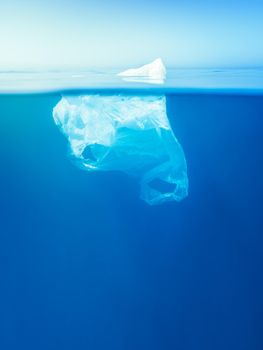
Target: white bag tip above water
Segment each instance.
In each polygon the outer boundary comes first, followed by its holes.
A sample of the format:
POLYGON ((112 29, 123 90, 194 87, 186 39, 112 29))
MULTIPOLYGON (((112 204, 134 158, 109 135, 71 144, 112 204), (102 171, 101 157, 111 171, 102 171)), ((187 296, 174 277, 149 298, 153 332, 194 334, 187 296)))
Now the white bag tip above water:
POLYGON ((122 72, 118 74, 118 76, 129 77, 141 77, 150 79, 163 80, 166 78, 166 69, 163 62, 161 58, 157 58, 152 62, 148 64, 141 66, 143 67, 129 69, 122 72))

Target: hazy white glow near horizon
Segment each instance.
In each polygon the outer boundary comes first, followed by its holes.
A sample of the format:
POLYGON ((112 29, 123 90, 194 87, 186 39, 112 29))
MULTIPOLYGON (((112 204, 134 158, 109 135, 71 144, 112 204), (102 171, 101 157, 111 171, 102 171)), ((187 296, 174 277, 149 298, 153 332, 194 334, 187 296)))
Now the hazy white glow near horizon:
POLYGON ((117 0, 101 1, 59 0, 35 1, 29 0, 23 1, 13 0, 0 4, 0 42, 1 48, 0 67, 12 69, 16 67, 47 66, 61 67, 66 66, 78 66, 101 67, 134 66, 149 62, 157 57, 162 57, 168 66, 198 67, 241 66, 263 66, 263 47, 260 33, 263 33, 263 25, 262 16, 263 4, 257 0, 249 2, 233 0, 222 0, 219 4, 206 0, 195 2, 191 0, 183 3, 179 1, 152 1, 147 4, 136 0, 132 2, 125 2, 117 0))

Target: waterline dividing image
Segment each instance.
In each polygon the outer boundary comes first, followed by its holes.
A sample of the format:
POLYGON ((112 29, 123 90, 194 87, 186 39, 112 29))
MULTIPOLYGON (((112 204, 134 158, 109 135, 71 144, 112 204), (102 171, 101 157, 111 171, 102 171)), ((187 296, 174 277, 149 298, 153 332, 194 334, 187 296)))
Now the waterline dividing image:
POLYGON ((263 47, 258 34, 263 28, 261 17, 263 5, 257 0, 247 3, 234 0, 218 2, 157 2, 146 3, 111 0, 107 3, 78 0, 74 2, 63 0, 46 1, 12 0, 7 4, 0 4, 0 27, 2 33, 8 33, 1 42, 0 75, 0 350, 79 349, 150 350, 207 350, 214 349, 263 350, 263 230, 262 207, 263 185, 263 47))

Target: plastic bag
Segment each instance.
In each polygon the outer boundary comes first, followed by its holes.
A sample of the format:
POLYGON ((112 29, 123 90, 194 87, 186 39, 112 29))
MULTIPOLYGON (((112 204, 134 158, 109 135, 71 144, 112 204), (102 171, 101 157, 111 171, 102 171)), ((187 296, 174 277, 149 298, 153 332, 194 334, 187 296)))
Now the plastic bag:
POLYGON ((166 114, 166 96, 130 95, 102 95, 64 96, 53 110, 54 120, 68 139, 71 152, 82 168, 88 171, 106 171, 117 170, 122 171, 138 179, 141 186, 141 198, 149 204, 159 204, 167 201, 180 200, 187 196, 188 188, 187 167, 183 150, 173 133, 166 114))

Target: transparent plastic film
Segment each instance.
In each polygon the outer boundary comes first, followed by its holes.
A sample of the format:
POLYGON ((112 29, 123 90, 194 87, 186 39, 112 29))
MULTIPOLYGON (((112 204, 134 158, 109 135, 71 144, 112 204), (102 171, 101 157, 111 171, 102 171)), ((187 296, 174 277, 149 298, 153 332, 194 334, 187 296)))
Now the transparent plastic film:
POLYGON ((69 141, 70 151, 74 158, 81 167, 88 171, 121 171, 137 179, 141 187, 141 198, 149 204, 160 204, 167 201, 179 201, 187 196, 188 189, 187 166, 183 150, 172 130, 166 114, 166 98, 162 95, 157 96, 141 95, 101 95, 92 95, 68 96, 63 97, 53 110, 53 116, 56 123, 69 141))

